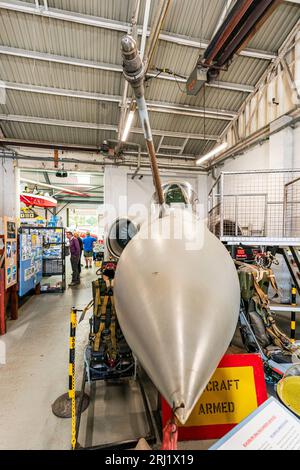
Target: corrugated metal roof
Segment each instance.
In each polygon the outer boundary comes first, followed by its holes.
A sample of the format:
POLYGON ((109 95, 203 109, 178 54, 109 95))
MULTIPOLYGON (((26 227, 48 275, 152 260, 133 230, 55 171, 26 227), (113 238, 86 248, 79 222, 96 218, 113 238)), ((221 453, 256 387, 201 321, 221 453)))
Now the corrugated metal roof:
POLYGON ((182 146, 184 142, 185 139, 181 138, 175 138, 165 137, 163 140, 162 146, 163 145, 180 146, 182 146))
POLYGON ((249 85, 255 85, 269 65, 269 61, 252 58, 237 56, 235 56, 228 70, 220 73, 219 79, 222 80, 234 83, 241 83, 249 85))
MULTIPOLYGON (((15 122, 5 122, 1 122, 1 126, 6 137, 24 140, 47 142, 51 142, 67 144, 85 145, 98 146, 105 140, 113 142, 116 140, 117 136, 115 132, 89 129, 73 128, 32 124, 15 122)), ((129 141, 141 145, 142 150, 146 152, 145 140, 141 134, 135 134, 129 133, 129 141)), ((153 136, 154 147, 157 148, 160 140, 160 136, 153 136)), ((137 151, 137 146, 133 149, 137 151)))
MULTIPOLYGON (((112 64, 121 64, 120 40, 123 33, 61 20, 0 9, 0 41, 2 45, 41 52, 112 64)), ((44 86, 122 96, 124 85, 124 79, 121 73, 93 69, 11 56, 0 55, 0 80, 44 86)), ((7 91, 7 103, 0 107, 1 113, 20 114, 68 120, 119 125, 119 104, 72 98, 15 91, 7 91)), ((210 40, 217 25, 225 4, 224 0, 173 0, 163 27, 164 32, 194 38, 210 40)), ((184 84, 160 79, 151 79, 147 85, 146 96, 148 100, 215 109, 238 110, 248 94, 241 92, 212 88, 202 91, 195 98, 185 95, 184 84)), ((98 145, 101 140, 116 139, 116 133, 92 130, 40 125, 4 122, 2 126, 5 136, 28 140, 40 140, 67 143, 98 145)), ((251 41, 248 47, 273 51, 277 50, 300 16, 300 5, 284 3, 275 12, 251 41)), ((136 0, 48 0, 49 7, 102 17, 117 21, 130 22, 136 0)), ((160 40, 153 58, 153 67, 168 68, 187 77, 193 68, 200 53, 199 49, 160 40)), ((220 81, 255 85, 269 65, 269 61, 238 56, 233 61, 228 70, 220 73, 220 81)), ((166 113, 151 112, 150 116, 153 129, 204 134, 204 118, 177 115, 166 113)), ((193 140, 186 145, 185 153, 198 155, 212 147, 216 143, 193 140)), ((205 129, 206 134, 220 135, 229 122, 224 120, 207 119, 205 129)), ((165 138, 164 145, 182 145, 183 139, 165 138)), ((130 134, 130 140, 140 144, 145 148, 143 136, 130 134)), ((145 0, 142 1, 138 24, 142 24, 145 0)), ((152 0, 150 25, 153 21, 155 7, 158 3, 152 0)), ((160 137, 154 136, 155 146, 159 143, 160 137)), ((35 4, 35 0, 26 0, 27 3, 35 4)))
POLYGON ((54 19, 21 13, 14 12, 7 10, 1 10, 0 21, 0 41, 2 45, 41 52, 55 54, 64 56, 115 64, 121 64, 121 60, 120 43, 123 33, 106 29, 92 27, 75 23, 67 22, 54 19))
POLYGON ((147 83, 146 92, 146 97, 148 100, 175 103, 193 106, 196 107, 203 107, 205 106, 214 109, 225 109, 234 111, 238 110, 243 101, 248 94, 242 93, 238 93, 235 91, 213 88, 207 87, 201 91, 196 97, 188 96, 185 91, 185 84, 180 82, 152 79, 147 83))
MULTIPOLYGON (((176 32, 179 34, 195 37, 210 39, 224 7, 224 0, 172 0, 172 2, 163 26, 164 31, 176 32)), ((124 22, 130 22, 135 5, 135 0, 48 0, 49 7, 91 15, 124 22)), ((141 26, 143 22, 145 1, 142 1, 138 22, 141 26)), ((156 1, 152 0, 149 25, 153 23, 156 1)))
POLYGON ((0 104, 0 113, 5 114, 26 115, 30 116, 47 117, 52 119, 56 119, 85 122, 108 124, 113 124, 118 121, 119 113, 119 108, 117 103, 102 102, 98 102, 90 100, 83 100, 76 98, 21 92, 8 90, 6 96, 6 104, 0 104))
MULTIPOLYGON (((204 119, 202 118, 180 115, 164 113, 152 112, 150 116, 152 127, 155 129, 167 130, 171 131, 189 133, 197 133, 202 134, 204 131, 204 119)), ((228 123, 228 121, 219 120, 211 119, 207 119, 205 128, 207 134, 214 135, 221 133, 228 123)))
POLYGON ((89 145, 96 146, 103 142, 106 139, 115 138, 115 133, 86 129, 79 129, 55 126, 37 125, 36 124, 3 122, 1 124, 4 133, 8 138, 12 138, 24 140, 42 141, 68 144, 89 145))
MULTIPOLYGON (((85 14, 92 15, 124 22, 129 22, 132 16, 135 3, 135 0, 87 0, 48 0, 49 7, 56 8, 69 11, 73 11, 85 14)), ((143 10, 143 5, 139 16, 142 18, 143 10)))
POLYGON ((119 95, 123 94, 124 80, 121 73, 100 70, 56 63, 3 55, 0 61, 0 78, 5 81, 30 84, 50 87, 101 93, 113 95, 119 95))
POLYGON ((185 149, 185 153, 197 156, 200 156, 209 151, 216 145, 216 142, 208 141, 202 141, 198 142, 194 140, 190 140, 187 145, 185 149))
POLYGON ((207 1, 203 0, 173 0, 169 11, 163 26, 163 30, 183 35, 198 38, 206 39, 210 40, 224 7, 224 1, 216 0, 211 0, 207 1))
POLYGON ((284 39, 300 18, 300 10, 299 5, 285 2, 276 9, 265 23, 250 42, 249 41, 248 47, 256 49, 262 49, 272 51, 277 51, 281 45, 284 39))
POLYGON ((179 74, 183 74, 184 76, 188 76, 193 69, 199 56, 199 50, 195 48, 189 48, 174 43, 170 43, 159 40, 156 53, 154 56, 151 66, 151 68, 155 69, 155 67, 164 68, 168 68, 173 71, 179 74))

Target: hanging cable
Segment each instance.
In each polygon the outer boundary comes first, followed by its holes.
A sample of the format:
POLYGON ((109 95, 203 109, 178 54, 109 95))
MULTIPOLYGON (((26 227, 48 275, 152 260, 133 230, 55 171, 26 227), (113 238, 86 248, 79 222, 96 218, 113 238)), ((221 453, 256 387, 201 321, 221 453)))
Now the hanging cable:
POLYGON ((186 92, 185 88, 183 89, 178 81, 175 73, 173 73, 173 76, 178 87, 181 92, 185 94, 186 92))

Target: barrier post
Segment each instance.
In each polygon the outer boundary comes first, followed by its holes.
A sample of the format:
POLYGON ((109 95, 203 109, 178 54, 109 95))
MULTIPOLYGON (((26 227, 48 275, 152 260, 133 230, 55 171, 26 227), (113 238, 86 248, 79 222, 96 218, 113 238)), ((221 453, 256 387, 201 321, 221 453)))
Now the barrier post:
POLYGON ((77 313, 74 307, 71 309, 70 320, 70 336, 69 359, 69 398, 72 402, 71 406, 72 414, 72 449, 75 450, 76 446, 76 405, 75 382, 75 341, 77 321, 77 313))
MULTIPOLYGON (((295 343, 296 331, 296 313, 295 311, 291 311, 291 329, 290 338, 292 343, 295 343)), ((296 307, 296 299, 297 291, 295 286, 293 286, 291 291, 292 295, 292 299, 291 304, 292 307, 296 307)))
POLYGON ((52 411, 54 415, 60 418, 71 418, 72 426, 72 430, 71 449, 74 450, 79 447, 77 442, 78 436, 76 428, 77 426, 77 414, 85 411, 89 405, 89 396, 81 390, 76 392, 75 387, 75 343, 77 323, 77 313, 80 311, 73 307, 70 313, 70 322, 69 345, 68 381, 68 392, 65 393, 57 398, 52 405, 52 411))

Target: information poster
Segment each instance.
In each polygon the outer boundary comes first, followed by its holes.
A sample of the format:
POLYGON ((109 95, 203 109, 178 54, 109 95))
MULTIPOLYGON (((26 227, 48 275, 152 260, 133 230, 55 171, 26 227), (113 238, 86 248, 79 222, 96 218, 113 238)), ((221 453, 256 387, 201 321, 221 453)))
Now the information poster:
POLYGON ((38 228, 29 227, 25 228, 23 226, 22 232, 19 236, 20 255, 19 264, 19 296, 21 297, 36 287, 41 282, 42 276, 42 249, 43 237, 38 228))
POLYGON ((4 229, 5 251, 5 285, 6 289, 16 284, 17 282, 17 232, 16 219, 7 217, 4 217, 4 229))
POLYGON ((270 398, 253 413, 223 438, 210 448, 210 450, 300 450, 300 420, 279 402, 273 398, 270 398))

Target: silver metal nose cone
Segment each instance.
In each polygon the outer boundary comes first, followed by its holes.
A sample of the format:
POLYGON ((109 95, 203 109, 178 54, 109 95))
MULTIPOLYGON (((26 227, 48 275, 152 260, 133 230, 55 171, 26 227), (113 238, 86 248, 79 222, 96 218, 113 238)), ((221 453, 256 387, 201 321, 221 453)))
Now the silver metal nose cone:
POLYGON ((121 41, 121 47, 123 52, 128 54, 129 53, 133 52, 136 47, 136 45, 135 41, 131 36, 127 35, 123 37, 121 41))
POLYGON ((175 415, 181 424, 185 424, 189 416, 189 412, 188 414, 187 411, 183 406, 182 408, 178 408, 175 413, 175 415))
POLYGON ((115 281, 115 303, 119 322, 126 339, 145 370, 164 398, 174 409, 177 417, 181 423, 185 423, 226 351, 234 333, 238 319, 240 300, 240 290, 238 278, 234 264, 228 252, 221 242, 209 232, 204 220, 199 221, 195 215, 185 210, 174 212, 174 218, 170 214, 142 226, 139 232, 126 247, 119 261, 115 281), (183 403, 186 408, 179 408, 183 403), (137 265, 140 271, 137 276, 137 265))

